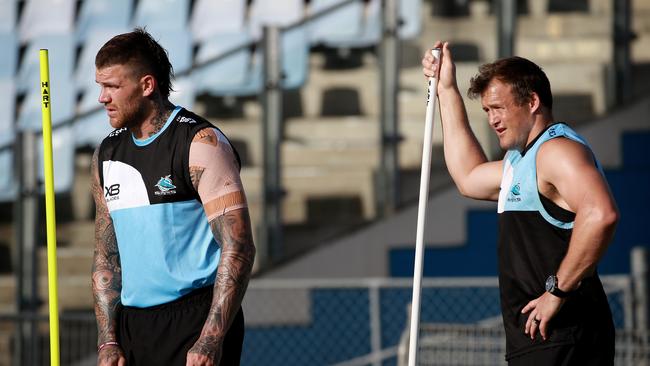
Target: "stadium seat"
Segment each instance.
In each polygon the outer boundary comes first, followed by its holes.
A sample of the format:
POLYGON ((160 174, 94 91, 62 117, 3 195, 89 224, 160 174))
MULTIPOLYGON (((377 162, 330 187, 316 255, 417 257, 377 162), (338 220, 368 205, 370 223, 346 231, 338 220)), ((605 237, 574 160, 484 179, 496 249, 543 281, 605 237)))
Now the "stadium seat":
POLYGON ((138 0, 133 19, 132 25, 137 26, 146 27, 149 32, 168 31, 180 31, 186 29, 190 7, 190 0, 138 0))
POLYGON ((79 104, 79 108, 81 116, 76 117, 73 127, 74 131, 74 145, 77 147, 89 147, 94 148, 98 146, 101 142, 113 129, 110 125, 105 111, 102 105, 98 102, 99 88, 94 91, 90 91, 83 94, 79 104))
POLYGON ((345 39, 339 39, 332 41, 325 41, 326 45, 336 48, 343 47, 349 48, 368 47, 379 43, 381 39, 381 30, 382 18, 380 0, 369 0, 364 6, 363 15, 361 19, 361 28, 359 33, 355 36, 345 39))
POLYGON ((0 59, 0 79, 13 78, 16 72, 16 68, 18 55, 18 44, 17 39, 14 33, 0 33, 0 47, 3 51, 3 55, 0 59))
MULTIPOLYGON (((14 129, 15 111, 15 88, 12 78, 2 78, 0 81, 0 93, 3 97, 0 100, 0 148, 12 144, 15 137, 14 129)), ((0 149, 0 172, 4 172, 0 176, 0 202, 6 202, 13 201, 16 196, 16 185, 13 170, 13 157, 12 148, 7 149, 0 149)))
POLYGON ((0 78, 0 95, 3 95, 0 99, 0 135, 10 134, 14 132, 15 110, 15 86, 12 78, 0 78))
POLYGON ((281 57, 282 63, 282 70, 283 74, 282 85, 283 89, 292 89, 300 87, 306 82, 309 69, 309 43, 306 24, 301 26, 292 28, 283 32, 281 41, 282 53, 281 57))
MULTIPOLYGON (((0 177, 0 202, 11 202, 16 199, 17 187, 17 183, 15 179, 15 175, 13 172, 13 153, 11 149, 6 149, 4 150, 0 150, 0 169, 3 173, 0 177)), ((11 135, 11 139, 0 137, 0 147, 7 141, 13 141, 13 135, 11 135)))
POLYGON ((48 49, 50 77, 53 83, 59 85, 68 84, 71 77, 74 66, 74 61, 75 49, 73 37, 69 34, 61 34, 57 35, 52 35, 42 36, 29 42, 24 54, 16 78, 16 84, 17 92, 22 94, 33 88, 38 86, 40 82, 40 67, 39 50, 44 48, 48 49))
POLYGON ((193 38, 195 42, 200 43, 207 41, 214 35, 223 34, 232 34, 241 32, 245 28, 244 21, 247 4, 247 0, 221 0, 217 1, 211 0, 196 0, 191 14, 190 27, 193 38))
POLYGON ((170 95, 170 101, 176 105, 181 106, 189 110, 193 110, 194 106, 195 98, 194 84, 190 76, 183 76, 176 78, 173 82, 173 90, 170 95))
POLYGON ((192 66, 193 49, 191 35, 189 31, 185 29, 181 30, 165 30, 151 31, 152 36, 167 50, 169 59, 176 73, 188 71, 192 66))
POLYGON ((0 0, 0 8, 3 11, 0 11, 0 34, 15 32, 17 13, 17 0, 0 0))
POLYGON ((401 23, 398 34, 400 39, 412 39, 417 37, 420 33, 422 29, 422 0, 401 0, 399 3, 399 16, 401 23))
POLYGON ((76 39, 78 43, 82 44, 86 41, 88 36, 99 30, 125 30, 129 27, 132 9, 134 0, 114 0, 110 1, 100 0, 82 0, 76 30, 76 39))
MULTIPOLYGON (((216 62, 201 66, 193 71, 192 78, 196 86, 196 90, 197 94, 206 93, 213 95, 241 95, 245 88, 245 85, 249 84, 251 56, 249 47, 245 47, 240 50, 216 62)), ((250 36, 245 32, 214 35, 211 39, 201 44, 196 56, 196 63, 200 64, 208 61, 238 47, 249 44, 252 40, 250 36)))
POLYGON ((95 91, 99 89, 95 81, 95 57, 100 48, 111 38, 118 34, 128 31, 128 28, 114 29, 103 28, 91 31, 87 36, 80 53, 74 75, 74 80, 77 93, 85 93, 89 91, 95 91))
MULTIPOLYGON (((351 36, 347 37, 348 32, 341 32, 335 35, 322 39, 322 42, 328 46, 335 48, 361 48, 376 45, 381 42, 382 13, 381 0, 369 0, 364 6, 360 20, 360 27, 359 31, 351 36)), ((404 39, 412 39, 418 36, 421 31, 422 25, 422 16, 421 12, 422 0, 399 0, 398 17, 401 25, 398 31, 399 38, 404 39)), ((357 13, 347 9, 346 17, 341 16, 337 21, 342 23, 345 19, 352 21, 358 18, 357 13)), ((359 25, 351 25, 352 29, 358 29, 359 25)), ((337 26, 345 29, 345 25, 341 24, 337 26)))
POLYGON ((56 34, 71 34, 74 30, 74 22, 75 0, 26 0, 20 22, 18 26, 21 42, 25 42, 45 36, 56 34))
MULTIPOLYGON (((336 43, 337 40, 353 38, 361 33, 361 27, 363 12, 363 2, 359 0, 342 7, 335 11, 310 22, 309 27, 309 36, 311 44, 328 43, 336 43)), ((310 14, 315 14, 347 0, 312 0, 310 14)))
POLYGON ((251 5, 250 12, 249 28, 252 36, 256 39, 260 38, 262 34, 262 29, 264 25, 268 25, 287 26, 295 23, 304 18, 304 4, 302 0, 266 1, 268 0, 254 0, 251 5))
MULTIPOLYGON (((50 77, 50 89, 52 105, 51 110, 52 123, 54 127, 74 117, 75 107, 75 98, 73 85, 60 77, 54 78, 51 72, 50 77)), ((41 91, 38 83, 27 91, 26 95, 22 102, 17 119, 19 128, 26 129, 40 130, 42 125, 41 108, 41 91)))

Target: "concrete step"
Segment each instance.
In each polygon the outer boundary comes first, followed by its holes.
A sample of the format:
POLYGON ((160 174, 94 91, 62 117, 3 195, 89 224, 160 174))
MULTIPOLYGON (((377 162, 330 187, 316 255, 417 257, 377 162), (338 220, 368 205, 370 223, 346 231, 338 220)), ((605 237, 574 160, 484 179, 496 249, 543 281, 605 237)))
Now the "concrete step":
MULTIPOLYGON (((376 120, 367 118, 348 117, 350 118, 337 118, 317 119, 309 118, 287 120, 285 131, 285 138, 281 152, 284 166, 361 165, 373 167, 378 163, 380 126, 376 120)), ((239 154, 246 154, 248 165, 257 166, 262 166, 262 152, 261 129, 259 122, 244 120, 215 123, 235 144, 244 142, 246 151, 239 154)), ((403 140, 400 145, 400 165, 406 169, 418 164, 421 158, 421 148, 424 125, 424 117, 420 119, 401 120, 399 127, 403 140)), ((434 134, 435 143, 440 143, 440 133, 434 134)))
MULTIPOLYGON (((282 170, 282 185, 284 190, 298 201, 302 200, 306 205, 308 198, 347 197, 356 197, 360 199, 364 218, 369 219, 374 218, 376 210, 374 180, 374 172, 371 168, 362 169, 355 167, 334 168, 311 167, 288 167, 282 170)), ((262 170, 258 167, 246 167, 240 172, 249 203, 261 202, 262 189, 262 170)))
MULTIPOLYGON (((69 276, 90 276, 92 267, 93 257, 93 248, 75 248, 59 247, 57 250, 57 268, 58 276, 61 278, 69 276)), ((40 248, 38 253, 39 263, 39 270, 41 274, 46 275, 48 267, 47 248, 40 248)))
MULTIPOLYGON (((87 275, 59 276, 58 283, 58 299, 60 311, 69 310, 93 309, 93 300, 91 278, 90 271, 87 275)), ((3 294, 0 298, 0 311, 8 310, 8 312, 15 310, 16 296, 16 280, 14 275, 2 275, 0 278, 0 294, 3 294)), ((41 310, 47 312, 48 288, 48 281, 47 276, 39 276, 38 292, 43 303, 41 310)))

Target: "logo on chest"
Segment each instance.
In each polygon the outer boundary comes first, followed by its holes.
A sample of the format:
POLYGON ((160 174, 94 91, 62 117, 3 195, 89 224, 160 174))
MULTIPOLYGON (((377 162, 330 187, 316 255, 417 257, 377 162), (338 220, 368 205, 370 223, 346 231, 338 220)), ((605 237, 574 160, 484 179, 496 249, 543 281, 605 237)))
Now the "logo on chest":
POLYGON ((119 199, 120 189, 120 184, 111 184, 113 185, 105 186, 104 189, 105 195, 105 199, 107 203, 111 201, 117 200, 119 199))
POLYGON ((164 177, 161 177, 158 181, 155 186, 158 190, 153 193, 156 195, 166 195, 175 194, 176 192, 176 187, 173 183, 171 178, 171 175, 168 175, 164 177))
POLYGON ((518 183, 514 185, 513 185, 508 196, 507 201, 510 202, 519 202, 523 199, 520 197, 521 193, 520 188, 520 184, 518 183))

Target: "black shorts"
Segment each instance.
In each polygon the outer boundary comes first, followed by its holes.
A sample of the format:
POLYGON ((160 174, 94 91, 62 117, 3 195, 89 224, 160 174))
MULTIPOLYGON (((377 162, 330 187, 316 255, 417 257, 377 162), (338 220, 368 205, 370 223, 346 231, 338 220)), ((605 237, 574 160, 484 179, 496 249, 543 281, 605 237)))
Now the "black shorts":
POLYGON ((561 344, 545 348, 540 348, 508 359, 508 366, 571 366, 575 365, 584 366, 613 366, 615 353, 614 340, 614 332, 612 326, 611 332, 609 328, 602 332, 595 331, 591 331, 577 339, 575 343, 561 344))
MULTIPOLYGON (((146 308, 123 307, 120 317, 118 338, 125 355, 128 366, 146 366, 153 365, 186 366, 186 353, 197 340, 207 317, 212 299, 212 287, 210 286, 195 291, 181 298, 169 303, 146 308)), ((224 340, 221 366, 238 366, 240 362, 244 333, 244 323, 243 312, 240 308, 224 340)))

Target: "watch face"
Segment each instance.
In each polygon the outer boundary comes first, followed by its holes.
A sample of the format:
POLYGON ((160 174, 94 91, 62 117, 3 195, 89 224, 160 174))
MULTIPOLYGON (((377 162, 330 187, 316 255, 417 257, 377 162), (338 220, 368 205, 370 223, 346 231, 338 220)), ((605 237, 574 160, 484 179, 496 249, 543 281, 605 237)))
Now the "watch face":
POLYGON ((555 287, 555 277, 553 276, 549 276, 546 281, 545 288, 546 286, 546 291, 551 292, 555 287))

